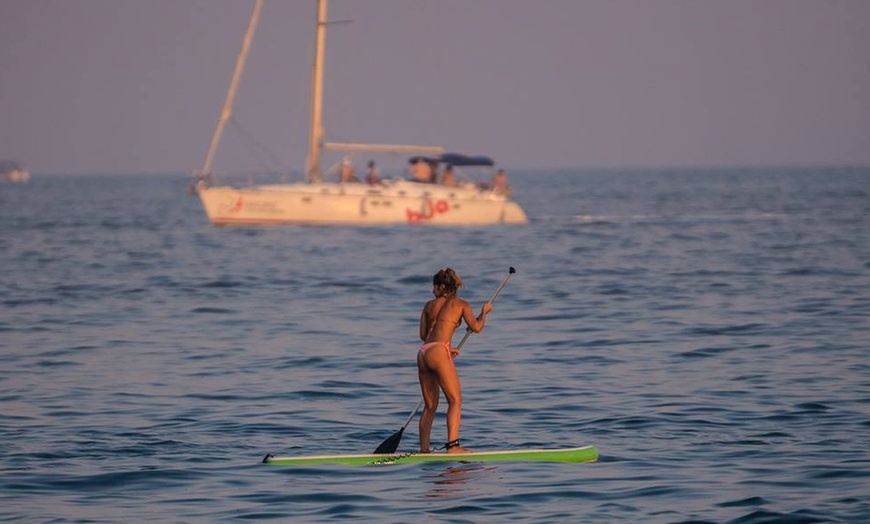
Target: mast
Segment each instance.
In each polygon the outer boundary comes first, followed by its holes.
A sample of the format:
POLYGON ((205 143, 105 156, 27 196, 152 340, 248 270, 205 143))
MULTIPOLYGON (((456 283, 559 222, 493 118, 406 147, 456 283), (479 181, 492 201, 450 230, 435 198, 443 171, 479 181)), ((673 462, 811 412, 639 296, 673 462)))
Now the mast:
POLYGON ((320 162, 321 144, 323 137, 322 121, 323 69, 325 41, 325 32, 327 9, 327 0, 318 0, 315 55, 313 67, 311 110, 311 117, 309 131, 309 150, 306 163, 306 174, 310 182, 320 182, 320 162))
POLYGON ((210 146, 205 162, 200 173, 201 176, 210 174, 212 165, 223 130, 227 122, 232 117, 232 107, 240 78, 243 71, 250 46, 261 12, 263 0, 256 0, 253 12, 243 42, 242 48, 237 58, 234 72, 228 92, 210 146))

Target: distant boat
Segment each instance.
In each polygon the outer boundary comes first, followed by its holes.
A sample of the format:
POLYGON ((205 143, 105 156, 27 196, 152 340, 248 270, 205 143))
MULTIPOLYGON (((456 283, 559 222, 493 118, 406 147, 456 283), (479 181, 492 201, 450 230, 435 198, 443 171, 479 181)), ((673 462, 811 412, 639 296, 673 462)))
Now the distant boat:
POLYGON ((302 182, 259 185, 241 188, 213 184, 212 164, 223 128, 230 118, 233 100, 250 44, 262 7, 262 0, 257 0, 236 65, 232 82, 203 167, 197 174, 196 188, 210 221, 217 225, 287 224, 321 224, 376 225, 411 223, 441 225, 461 225, 520 224, 528 221, 525 213, 504 188, 480 182, 458 179, 455 185, 446 185, 437 181, 426 183, 403 179, 384 179, 377 183, 350 181, 326 182, 320 164, 323 150, 342 151, 347 154, 360 152, 417 155, 412 161, 422 160, 433 170, 446 169, 447 165, 465 167, 493 166, 492 159, 484 157, 446 153, 444 147, 324 142, 322 121, 323 77, 327 0, 318 0, 309 143, 305 172, 306 180, 302 182))
POLYGON ((30 173, 24 166, 16 162, 10 161, 0 161, 0 181, 22 183, 30 181, 30 173))

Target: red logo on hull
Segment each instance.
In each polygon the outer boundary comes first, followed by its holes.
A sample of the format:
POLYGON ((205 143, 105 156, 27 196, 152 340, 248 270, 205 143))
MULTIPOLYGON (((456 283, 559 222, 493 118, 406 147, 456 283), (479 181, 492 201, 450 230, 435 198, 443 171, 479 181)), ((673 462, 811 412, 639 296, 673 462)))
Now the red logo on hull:
POLYGON ((437 201, 427 200, 428 209, 421 212, 415 211, 411 209, 406 209, 407 221, 413 223, 431 220, 438 214, 443 214, 449 211, 450 209, 449 203, 445 200, 439 200, 437 201))
POLYGON ((230 208, 229 212, 238 212, 241 210, 243 203, 243 199, 242 195, 239 195, 234 205, 230 208))

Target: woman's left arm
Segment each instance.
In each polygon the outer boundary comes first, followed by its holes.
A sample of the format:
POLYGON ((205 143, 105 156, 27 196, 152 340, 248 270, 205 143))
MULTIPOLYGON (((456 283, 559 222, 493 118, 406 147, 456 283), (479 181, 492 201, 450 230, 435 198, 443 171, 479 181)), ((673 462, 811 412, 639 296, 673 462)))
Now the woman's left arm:
POLYGON ((420 339, 425 342, 428 336, 429 328, 429 320, 428 316, 427 307, 424 306, 420 316, 419 333, 420 339))

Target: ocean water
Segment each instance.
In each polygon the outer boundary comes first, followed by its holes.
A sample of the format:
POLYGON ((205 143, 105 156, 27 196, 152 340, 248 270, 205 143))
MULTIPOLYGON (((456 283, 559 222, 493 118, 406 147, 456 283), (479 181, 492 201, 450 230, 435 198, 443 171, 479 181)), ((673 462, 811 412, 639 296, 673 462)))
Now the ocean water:
MULTIPOLYGON (((219 228, 209 225, 198 199, 187 194, 185 176, 35 176, 28 185, 0 185, 0 520, 18 522, 205 522, 232 521, 324 522, 662 522, 798 523, 870 522, 870 169, 751 169, 513 172, 515 196, 531 217, 530 225, 466 229, 302 227, 219 228), (471 337, 457 363, 464 388, 463 444, 475 450, 596 445, 601 457, 597 464, 405 464, 376 467, 277 467, 259 463, 265 454, 367 453, 402 425, 419 398, 414 362, 419 308, 430 296, 430 276, 445 265, 457 269, 468 285, 462 294, 477 310, 513 265, 518 270, 498 300, 484 332, 471 337)), ((399 450, 413 451, 417 443, 416 424, 409 426, 399 450)), ((434 443, 445 439, 443 406, 432 433, 434 443)))

